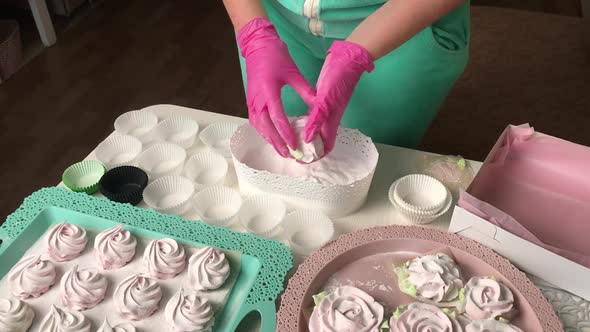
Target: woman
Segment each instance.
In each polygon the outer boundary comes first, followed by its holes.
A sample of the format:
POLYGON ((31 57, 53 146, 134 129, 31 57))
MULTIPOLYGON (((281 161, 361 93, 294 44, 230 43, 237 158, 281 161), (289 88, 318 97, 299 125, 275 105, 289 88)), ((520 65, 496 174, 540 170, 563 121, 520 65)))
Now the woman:
POLYGON ((468 59, 469 19, 469 0, 223 0, 237 33, 241 65, 246 88, 250 122, 263 137, 284 157, 290 156, 288 148, 296 149, 296 139, 286 117, 309 114, 304 133, 305 142, 311 142, 318 134, 324 142, 326 154, 333 148, 338 125, 357 128, 377 142, 413 148, 418 144, 450 89, 463 71, 468 59))

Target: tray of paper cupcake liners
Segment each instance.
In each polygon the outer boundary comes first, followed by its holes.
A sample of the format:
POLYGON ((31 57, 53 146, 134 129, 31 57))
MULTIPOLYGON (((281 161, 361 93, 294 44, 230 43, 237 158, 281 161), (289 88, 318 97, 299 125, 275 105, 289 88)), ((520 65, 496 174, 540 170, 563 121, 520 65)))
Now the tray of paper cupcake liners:
POLYGON ((56 187, 42 189, 32 194, 0 227, 0 331, 126 331, 234 331, 246 315, 255 311, 260 314, 262 331, 275 331, 276 299, 283 289, 285 277, 292 266, 292 256, 288 248, 278 241, 260 237, 125 204, 114 204, 106 199, 73 192, 64 188, 56 187))
MULTIPOLYGON (((97 191, 113 201, 132 204, 162 212, 254 234, 262 237, 278 239, 289 246, 299 261, 335 237, 334 222, 319 209, 299 208, 283 200, 283 196, 264 192, 236 191, 237 174, 234 165, 236 158, 232 158, 231 141, 244 128, 230 122, 216 122, 202 127, 189 117, 178 116, 162 119, 149 110, 125 112, 115 120, 115 133, 98 146, 93 156, 97 160, 86 160, 72 166, 64 172, 63 181, 66 186, 75 191, 91 193, 97 191)), ((389 198, 392 204, 410 222, 416 224, 426 224, 435 220, 449 211, 452 204, 452 196, 449 190, 435 178, 426 175, 412 174, 399 179, 390 187, 389 198)))
POLYGON ((321 212, 304 209, 292 209, 280 198, 274 195, 261 193, 245 195, 236 189, 236 176, 230 149, 230 142, 239 125, 228 122, 215 122, 201 128, 197 122, 188 117, 178 116, 162 119, 148 110, 126 112, 115 120, 115 132, 99 145, 89 159, 72 165, 63 172, 62 182, 72 191, 93 194, 98 192, 110 200, 155 210, 161 213, 180 216, 192 220, 198 220, 211 225, 226 227, 268 238, 277 238, 289 246, 297 256, 303 257, 334 238, 334 226, 332 220, 321 212))

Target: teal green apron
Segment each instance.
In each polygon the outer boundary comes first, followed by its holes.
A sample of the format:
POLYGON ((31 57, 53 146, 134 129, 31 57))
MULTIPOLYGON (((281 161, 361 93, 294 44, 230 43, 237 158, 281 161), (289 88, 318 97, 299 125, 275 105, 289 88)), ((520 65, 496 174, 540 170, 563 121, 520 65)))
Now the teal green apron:
MULTIPOLYGON (((347 127, 357 128, 377 142, 411 148, 418 145, 452 86, 463 72, 468 60, 469 28, 469 0, 453 11, 416 35, 394 51, 376 61, 374 70, 362 76, 345 111, 341 125, 347 127)), ((334 40, 343 40, 367 17, 383 4, 384 0, 265 0, 265 6, 270 19, 275 25, 282 40, 286 43, 295 62, 308 81, 315 86, 328 49, 334 40)), ((285 87, 281 93, 286 113, 291 116, 306 115, 308 107, 291 87, 285 87)), ((246 81, 245 62, 240 56, 244 85, 246 81)))

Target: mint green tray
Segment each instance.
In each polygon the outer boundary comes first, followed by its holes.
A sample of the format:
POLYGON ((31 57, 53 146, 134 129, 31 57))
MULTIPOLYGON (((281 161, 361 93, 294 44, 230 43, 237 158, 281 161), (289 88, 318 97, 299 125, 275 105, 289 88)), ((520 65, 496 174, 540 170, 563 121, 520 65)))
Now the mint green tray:
POLYGON ((285 278, 292 265, 292 256, 288 248, 278 241, 256 237, 250 234, 237 232, 224 228, 211 226, 200 222, 189 221, 176 216, 161 214, 155 211, 137 208, 127 204, 121 204, 83 194, 75 193, 63 188, 43 188, 25 199, 24 203, 0 226, 0 263, 0 278, 7 274, 10 269, 23 255, 51 226, 64 220, 87 228, 106 229, 121 223, 136 235, 146 237, 171 237, 188 244, 199 245, 209 245, 229 250, 242 251, 241 270, 227 303, 216 323, 215 332, 235 331, 242 319, 249 313, 257 311, 261 318, 261 331, 266 332, 275 331, 276 321, 275 299, 282 292, 285 278))

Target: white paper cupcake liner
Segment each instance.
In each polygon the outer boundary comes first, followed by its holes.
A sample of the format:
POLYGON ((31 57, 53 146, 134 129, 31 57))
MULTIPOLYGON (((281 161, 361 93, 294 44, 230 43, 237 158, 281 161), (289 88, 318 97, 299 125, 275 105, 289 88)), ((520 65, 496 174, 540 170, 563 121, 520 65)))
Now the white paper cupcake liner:
POLYGON ((130 111, 119 116, 115 121, 114 126, 116 131, 121 134, 125 134, 133 136, 139 139, 144 143, 148 142, 151 136, 150 134, 156 126, 158 122, 158 118, 154 113, 145 111, 130 111))
POLYGON ((144 202, 150 207, 160 212, 170 214, 180 215, 186 212, 189 207, 189 202, 194 193, 194 185, 189 179, 179 176, 167 176, 158 179, 149 184, 146 188, 143 193, 144 202))
POLYGON ((280 226, 286 214, 286 206, 280 199, 270 196, 255 195, 245 200, 239 212, 239 219, 242 226, 249 232, 259 236, 268 237, 274 237, 280 230, 280 226))
POLYGON ((396 201, 399 206, 410 211, 421 212, 428 214, 434 214, 441 210, 447 201, 447 188, 439 181, 430 176, 419 174, 413 174, 401 178, 397 180, 390 190, 390 196, 393 195, 392 199, 396 201))
POLYGON ((224 186, 213 186, 204 189, 197 193, 193 199, 193 207, 203 222, 218 226, 228 226, 232 224, 241 207, 242 201, 241 197, 238 191, 224 186))
POLYGON ((99 144, 95 151, 97 159, 110 168, 126 165, 134 165, 134 161, 142 151, 142 142, 136 137, 129 135, 125 135, 115 134, 99 144))
POLYGON ((200 190, 210 186, 223 184, 228 171, 228 162, 223 156, 212 152, 202 152, 194 155, 187 160, 184 166, 184 175, 193 181, 200 190))
POLYGON ((156 126, 153 131, 153 139, 157 141, 164 141, 178 145, 186 149, 192 146, 194 142, 199 129, 198 123, 187 117, 173 117, 163 121, 156 126))
POLYGON ((296 253, 303 256, 309 255, 315 250, 321 247, 332 239, 334 235, 334 226, 332 220, 320 212, 309 210, 298 210, 287 215, 284 219, 282 225, 283 228, 292 250, 296 253))
POLYGON ((411 223, 421 225, 428 224, 434 221, 448 212, 453 203, 453 199, 449 190, 446 201, 441 210, 435 213, 428 214, 421 212, 410 211, 402 207, 395 201, 393 203, 394 207, 411 223))
POLYGON ((182 171, 186 157, 186 151, 179 146, 169 143, 158 143, 145 150, 137 159, 138 166, 150 176, 150 181, 166 175, 179 175, 182 171))
POLYGON ((218 122, 210 125, 203 129, 199 136, 202 142, 211 149, 219 153, 225 157, 231 157, 230 146, 230 142, 233 135, 239 127, 237 124, 228 122, 218 122))

